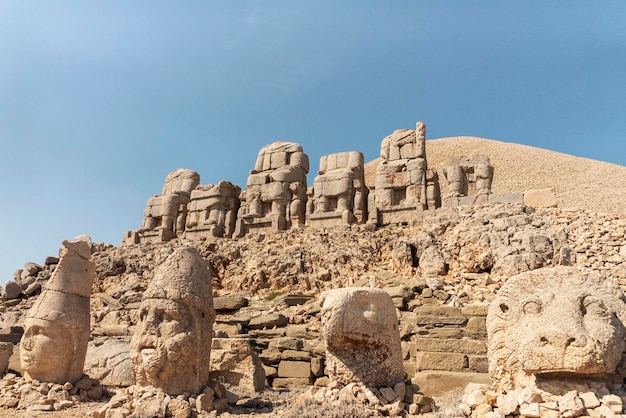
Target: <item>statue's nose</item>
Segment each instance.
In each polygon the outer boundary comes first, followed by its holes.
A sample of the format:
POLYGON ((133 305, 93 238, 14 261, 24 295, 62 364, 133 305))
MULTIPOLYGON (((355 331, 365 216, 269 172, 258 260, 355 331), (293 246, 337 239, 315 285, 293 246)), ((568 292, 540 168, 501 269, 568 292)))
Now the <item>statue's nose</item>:
POLYGON ((536 338, 536 343, 541 346, 549 345, 561 349, 566 349, 570 347, 582 347, 586 346, 587 342, 586 332, 580 327, 571 327, 567 328, 561 327, 558 328, 554 327, 548 327, 539 332, 536 338))

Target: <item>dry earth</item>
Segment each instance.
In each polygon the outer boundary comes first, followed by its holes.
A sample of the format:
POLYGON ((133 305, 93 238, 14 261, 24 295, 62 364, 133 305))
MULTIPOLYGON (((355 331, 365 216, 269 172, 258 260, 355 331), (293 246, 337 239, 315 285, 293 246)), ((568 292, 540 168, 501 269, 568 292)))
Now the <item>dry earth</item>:
MULTIPOLYGON (((447 161, 455 157, 483 154, 489 156, 491 163, 495 168, 492 192, 497 193, 521 192, 532 188, 554 188, 558 197, 559 207, 585 209, 603 213, 626 213, 626 167, 614 164, 573 156, 548 150, 517 144, 466 136, 426 140, 426 148, 429 168, 441 168, 447 165, 447 161)), ((366 182, 370 187, 373 183, 379 158, 365 164, 366 182)), ((445 180, 440 173, 441 190, 445 190, 445 180)))

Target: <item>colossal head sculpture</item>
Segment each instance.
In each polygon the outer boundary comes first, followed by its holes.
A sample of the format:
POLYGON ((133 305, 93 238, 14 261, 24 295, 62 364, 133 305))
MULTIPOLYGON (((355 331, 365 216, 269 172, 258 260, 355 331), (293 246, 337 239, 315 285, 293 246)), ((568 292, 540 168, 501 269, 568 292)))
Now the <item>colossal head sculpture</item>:
POLYGON ((321 297, 322 309, 322 334, 326 347, 326 362, 330 379, 345 384, 356 382, 379 387, 391 386, 404 380, 404 376, 397 314, 391 297, 384 290, 373 288, 342 288, 323 293, 321 297))
POLYGON ((178 395, 185 392, 198 393, 208 382, 212 328, 215 315, 213 307, 211 278, 206 263, 196 249, 184 247, 176 249, 156 270, 154 278, 144 293, 140 308, 139 323, 131 341, 130 354, 131 363, 136 382, 139 386, 150 386, 158 388, 171 395, 178 395))
POLYGON ((544 268, 523 273, 509 279, 500 290, 489 308, 487 319, 489 368, 492 381, 500 391, 535 385, 539 387, 543 384, 555 380, 570 381, 590 379, 608 379, 615 370, 622 357, 625 345, 626 301, 620 288, 615 282, 592 271, 574 267, 559 266, 554 268, 544 268))
POLYGON ((20 343, 20 361, 27 381, 35 379, 46 382, 62 384, 66 382, 74 383, 82 377, 84 363, 90 332, 90 299, 93 281, 95 276, 95 265, 91 260, 91 239, 84 234, 70 241, 63 241, 60 253, 60 262, 48 283, 26 316, 23 336, 20 343))

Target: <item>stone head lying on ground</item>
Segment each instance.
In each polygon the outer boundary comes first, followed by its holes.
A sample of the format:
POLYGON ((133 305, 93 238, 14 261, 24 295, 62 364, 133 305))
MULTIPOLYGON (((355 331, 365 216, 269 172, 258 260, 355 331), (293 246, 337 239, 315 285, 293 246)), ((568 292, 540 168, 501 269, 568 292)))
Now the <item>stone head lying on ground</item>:
POLYGON ((560 266, 529 271, 510 278, 503 286, 490 306, 487 318, 489 366, 492 381, 499 390, 507 390, 528 386, 547 387, 557 382, 570 382, 597 379, 610 382, 622 357, 625 345, 626 302, 620 287, 612 280, 593 271, 580 268, 560 266))
POLYGON ((336 289, 323 293, 321 297, 322 311, 322 333, 326 347, 326 363, 330 379, 345 384, 353 382, 380 387, 393 385, 404 380, 398 320, 394 304, 390 296, 384 290, 373 288, 355 288, 336 289))
POLYGON ((95 265, 91 260, 91 239, 84 234, 70 241, 63 241, 59 265, 46 286, 26 316, 24 333, 20 345, 20 362, 27 380, 35 379, 46 382, 62 384, 66 382, 74 383, 81 378, 90 334, 90 296, 95 273, 95 265))
POLYGON ((130 356, 136 384, 158 388, 171 395, 178 395, 185 392, 199 393, 209 380, 209 366, 213 324, 215 313, 213 308, 211 279, 206 263, 195 248, 183 247, 175 250, 155 271, 155 276, 145 292, 141 303, 138 328, 131 341, 130 356))

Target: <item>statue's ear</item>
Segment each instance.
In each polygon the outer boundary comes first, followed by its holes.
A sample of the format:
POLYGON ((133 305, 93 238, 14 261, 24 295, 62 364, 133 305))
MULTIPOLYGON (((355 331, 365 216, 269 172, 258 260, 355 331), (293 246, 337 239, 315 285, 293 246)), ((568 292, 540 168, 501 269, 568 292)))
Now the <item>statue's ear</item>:
POLYGON ((509 298, 505 296, 499 296, 494 299, 490 305, 489 310, 489 315, 494 315, 502 319, 510 319, 513 314, 513 307, 511 302, 509 298))

